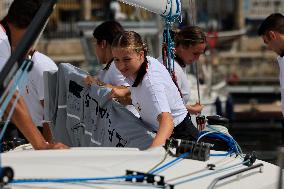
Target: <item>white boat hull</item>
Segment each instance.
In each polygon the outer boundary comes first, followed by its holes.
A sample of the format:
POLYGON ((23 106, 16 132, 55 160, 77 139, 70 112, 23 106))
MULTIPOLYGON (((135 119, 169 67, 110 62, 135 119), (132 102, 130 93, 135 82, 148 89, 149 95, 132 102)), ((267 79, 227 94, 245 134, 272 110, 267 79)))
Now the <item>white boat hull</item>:
MULTIPOLYGON (((158 148, 146 151, 140 151, 136 149, 110 148, 73 148, 69 150, 37 151, 28 151, 10 152, 2 154, 2 162, 4 166, 11 166, 14 170, 16 179, 33 178, 44 178, 48 179, 55 178, 75 178, 119 176, 124 175, 126 170, 132 170, 146 172, 163 159, 165 152, 163 148, 158 148)), ((243 188, 266 189, 271 189, 276 188, 278 177, 278 167, 269 163, 258 160, 254 163, 264 163, 263 172, 259 174, 259 169, 255 169, 245 173, 242 173, 242 177, 233 177, 228 179, 221 185, 217 188, 226 189, 238 189, 243 188)), ((205 174, 214 172, 209 170, 200 171, 211 163, 216 165, 216 169, 219 169, 242 162, 241 159, 233 157, 210 157, 211 158, 206 162, 185 159, 187 160, 180 161, 169 168, 158 174, 165 176, 165 181, 179 176, 192 173, 192 175, 169 182, 170 184, 205 174), (198 173, 194 172, 201 171, 198 173)), ((123 183, 95 182, 85 183, 40 183, 10 184, 8 188, 42 188, 42 187, 51 189, 66 188, 108 188, 141 188, 136 185, 123 183)), ((189 182, 175 186, 175 189, 186 189, 191 188, 206 189, 215 177, 247 167, 242 165, 241 166, 219 173, 189 182)), ((166 162, 173 160, 173 157, 168 156, 166 162)), ((143 188, 156 188, 148 186, 143 188)))

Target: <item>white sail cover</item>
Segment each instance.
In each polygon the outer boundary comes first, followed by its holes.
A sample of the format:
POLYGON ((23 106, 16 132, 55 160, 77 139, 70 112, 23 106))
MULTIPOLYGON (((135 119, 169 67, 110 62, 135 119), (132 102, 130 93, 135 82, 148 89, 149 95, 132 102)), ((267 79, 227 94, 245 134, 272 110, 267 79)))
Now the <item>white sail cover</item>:
POLYGON ((61 142, 71 147, 132 147, 142 149, 146 149, 151 145, 153 138, 149 128, 139 119, 130 112, 124 107, 118 103, 108 98, 109 89, 95 85, 88 87, 83 83, 83 79, 86 77, 87 73, 80 69, 69 64, 60 63, 58 68, 58 72, 48 72, 44 73, 45 89, 45 120, 50 121, 55 141, 61 142))
POLYGON ((118 0, 122 2, 133 6, 142 8, 154 13, 165 16, 171 16, 179 14, 181 11, 181 4, 180 0, 118 0))

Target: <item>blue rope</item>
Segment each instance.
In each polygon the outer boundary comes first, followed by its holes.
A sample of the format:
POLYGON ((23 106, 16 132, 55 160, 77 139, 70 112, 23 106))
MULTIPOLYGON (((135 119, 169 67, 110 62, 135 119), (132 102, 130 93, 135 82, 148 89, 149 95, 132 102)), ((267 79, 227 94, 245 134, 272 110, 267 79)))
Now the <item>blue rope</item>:
POLYGON ((239 145, 238 144, 232 137, 228 135, 223 133, 216 130, 217 131, 204 131, 200 132, 198 140, 199 140, 204 137, 207 136, 211 138, 221 139, 222 140, 227 143, 227 144, 229 148, 229 151, 232 155, 232 153, 236 153, 236 154, 241 156, 242 158, 242 152, 239 145))
MULTIPOLYGON (((7 107, 9 102, 10 102, 17 88, 18 85, 20 89, 20 91, 22 91, 27 79, 28 71, 27 71, 32 62, 27 60, 26 59, 22 65, 26 66, 24 70, 20 69, 18 71, 15 77, 15 81, 13 83, 12 89, 9 93, 3 104, 5 108, 5 109, 2 109, 2 110, 4 114, 4 111, 7 107)), ((1 142, 4 136, 4 135, 9 123, 12 116, 15 108, 19 99, 21 94, 19 93, 18 93, 9 112, 7 119, 0 134, 0 140, 1 142)), ((3 108, 2 106, 1 108, 3 108)), ((2 118, 2 115, 1 116, 2 118)))
MULTIPOLYGON (((13 96, 17 88, 18 85, 20 90, 20 91, 17 95, 10 110, 6 121, 0 134, 0 140, 1 142, 4 136, 4 135, 9 123, 12 116, 15 108, 19 99, 21 94, 20 94, 23 89, 26 82, 28 73, 28 69, 32 62, 26 59, 22 65, 27 66, 23 69, 25 70, 19 69, 15 77, 15 79, 13 83, 12 89, 10 90, 8 95, 4 102, 2 107, 0 108, 5 108, 1 110, 3 114, 4 112, 4 111, 7 107, 13 96)), ((2 114, 1 117, 3 116, 2 114)))
POLYGON ((229 150, 237 153, 238 151, 238 150, 233 139, 230 137, 228 137, 228 136, 221 133, 211 133, 206 136, 210 137, 220 139, 224 141, 228 144, 229 148, 229 150))
MULTIPOLYGON (((77 182, 97 181, 115 180, 122 179, 139 179, 144 178, 144 175, 126 175, 128 176, 123 176, 105 177, 85 178, 78 178, 48 179, 20 179, 14 180, 11 182, 12 184, 27 183, 58 183, 77 182)), ((183 184, 183 183, 195 180, 221 172, 222 172, 231 168, 244 164, 250 160, 247 160, 247 161, 236 164, 222 169, 217 170, 212 173, 210 173, 199 176, 179 182, 174 184, 175 185, 183 184)), ((148 173, 151 174, 155 174, 162 171, 167 168, 171 166, 179 160, 189 155, 189 152, 187 152, 178 157, 162 166, 148 173)), ((214 155, 221 155, 219 154, 211 154, 214 155)), ((229 154, 230 152, 226 153, 229 154)))
POLYGON ((6 120, 2 130, 1 131, 0 136, 0 140, 1 142, 3 138, 9 123, 12 116, 17 103, 20 97, 20 94, 17 94, 15 101, 13 103, 12 107, 9 112, 9 114, 7 120, 6 120))
MULTIPOLYGON (((139 179, 144 178, 144 175, 138 175, 132 176, 127 175, 129 176, 123 176, 105 177, 86 178, 76 178, 50 179, 26 179, 22 180, 22 179, 14 180, 10 183, 18 184, 19 183, 47 183, 54 182, 58 183, 71 182, 78 182, 97 181, 111 180, 122 179, 139 179)), ((172 165, 179 160, 189 155, 189 153, 185 153, 180 156, 162 166, 148 173, 151 174, 155 174, 158 172, 160 172, 168 167, 172 165)))
POLYGON ((180 14, 181 10, 180 9, 180 0, 176 0, 177 8, 176 14, 180 14))
MULTIPOLYGON (((8 85, 8 86, 4 92, 1 96, 0 100, 0 104, 4 103, 3 102, 3 101, 7 95, 10 90, 12 86, 15 86, 13 85, 8 85)), ((21 76, 22 72, 21 70, 23 70, 25 63, 21 64, 21 65, 18 71, 17 71, 15 76, 14 77, 14 81, 19 80, 17 79, 21 76)), ((1 115, 0 117, 2 117, 1 115)))
POLYGON ((23 69, 26 63, 25 61, 21 66, 19 70, 17 72, 13 79, 13 83, 6 89, 4 93, 1 97, 1 99, 0 103, 2 104, 0 108, 0 117, 1 119, 3 115, 5 110, 7 107, 11 99, 17 88, 17 85, 20 81, 23 74, 23 69))
POLYGON ((187 152, 180 155, 180 156, 169 162, 162 166, 157 168, 150 172, 148 173, 153 174, 155 174, 162 171, 162 170, 167 168, 168 167, 172 166, 174 163, 183 158, 189 155, 191 153, 187 152))
POLYGON ((26 179, 20 180, 22 179, 16 179, 11 182, 12 184, 27 183, 58 183, 75 182, 79 182, 96 181, 112 180, 125 179, 139 179, 144 178, 144 175, 136 175, 134 176, 123 176, 105 177, 96 177, 90 178, 71 178, 53 179, 26 179))
POLYGON ((172 39, 170 31, 174 22, 175 22, 178 18, 181 23, 181 16, 180 5, 179 0, 176 0, 177 5, 177 9, 175 13, 175 14, 172 15, 173 11, 173 0, 170 0, 170 10, 167 16, 163 16, 165 19, 165 31, 163 35, 163 43, 166 43, 167 45, 167 58, 165 64, 165 65, 171 75, 174 71, 174 59, 175 55, 174 52, 175 44, 173 39, 172 39))

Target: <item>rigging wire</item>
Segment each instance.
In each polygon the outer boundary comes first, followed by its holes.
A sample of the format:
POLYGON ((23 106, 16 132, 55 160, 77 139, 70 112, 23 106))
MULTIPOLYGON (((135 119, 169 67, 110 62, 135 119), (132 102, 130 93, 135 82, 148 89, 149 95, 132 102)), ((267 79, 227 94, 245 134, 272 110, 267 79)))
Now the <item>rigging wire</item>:
POLYGON ((244 165, 244 164, 249 162, 251 160, 245 160, 247 161, 243 161, 239 163, 229 166, 224 168, 218 169, 212 172, 201 175, 188 179, 178 182, 172 184, 174 185, 179 185, 193 181, 209 176, 211 176, 215 174, 223 172, 231 169, 234 168, 244 165))
MULTIPOLYGON (((84 182, 76 183, 72 183, 70 184, 81 186, 88 186, 93 188, 95 184, 96 187, 94 188, 99 189, 106 189, 106 188, 98 187, 98 185, 108 185, 125 186, 136 186, 140 187, 155 188, 165 188, 165 186, 153 185, 154 184, 140 183, 136 182, 136 183, 131 182, 117 181, 98 181, 94 182, 84 182)), ((108 188, 110 187, 106 187, 108 188)))
MULTIPOLYGON (((159 162, 146 173, 151 173, 153 171, 163 163, 164 163, 167 158, 167 157, 169 154, 169 149, 171 148, 168 148, 165 152, 165 154, 162 160, 159 162)), ((171 140, 170 143, 171 145, 171 140)))
POLYGON ((21 95, 21 91, 23 91, 23 89, 27 80, 27 78, 28 70, 33 61, 29 60, 24 60, 23 67, 22 65, 23 68, 18 70, 13 80, 13 82, 12 87, 8 87, 10 88, 4 93, 8 95, 7 96, 4 101, 0 109, 1 109, 1 117, 0 115, 1 119, 4 113, 4 112, 12 98, 14 94, 17 89, 17 86, 19 86, 19 90, 20 92, 16 94, 16 97, 9 112, 3 128, 2 129, 0 133, 0 140, 1 142, 9 123, 14 111, 14 110, 21 95))
MULTIPOLYGON (((167 183, 186 177, 192 176, 192 175, 200 173, 204 171, 208 170, 208 166, 205 167, 199 170, 189 173, 179 176, 166 180, 167 183)), ((221 167, 222 167, 222 163, 224 167, 225 163, 226 164, 228 163, 226 162, 235 161, 235 159, 231 160, 233 159, 227 157, 230 157, 228 156, 224 157, 223 159, 219 160, 218 161, 214 163, 210 163, 210 164, 219 165, 221 167), (228 159, 227 160, 227 161, 224 160, 228 159)))
POLYGON ((0 117, 1 119, 3 115, 5 110, 7 107, 10 101, 11 100, 14 93, 17 89, 17 84, 20 82, 21 78, 22 77, 24 72, 21 70, 23 70, 26 63, 24 62, 19 69, 16 74, 13 78, 13 82, 9 85, 1 96, 0 103, 1 104, 0 111, 0 117))
POLYGON ((155 174, 159 173, 168 168, 172 166, 176 163, 178 162, 189 155, 190 153, 191 152, 187 152, 180 155, 180 156, 169 162, 162 166, 157 168, 154 170, 149 173, 151 174, 155 174))
POLYGON ((172 29, 174 23, 177 21, 181 22, 182 18, 181 16, 180 3, 179 1, 176 1, 177 5, 176 4, 177 8, 176 13, 173 13, 173 0, 171 0, 169 1, 170 5, 170 11, 168 15, 162 17, 165 19, 165 23, 163 37, 163 43, 164 45, 162 55, 163 53, 163 62, 166 67, 171 75, 173 76, 174 72, 174 67, 175 49, 175 45, 173 37, 171 33, 171 29, 172 29))
MULTIPOLYGON (((109 189, 109 185, 128 186, 134 186, 151 188, 165 188, 165 186, 155 185, 154 185, 150 183, 143 183, 135 182, 137 183, 131 182, 120 181, 110 180, 99 180, 95 181, 83 181, 77 182, 79 181, 73 182, 63 182, 62 183, 66 183, 78 186, 85 186, 92 187, 93 189, 94 185, 96 189, 106 189, 102 187, 98 187, 98 185, 108 185, 107 189, 108 187, 109 189)), ((27 184, 31 184, 42 183, 40 182, 28 182, 22 183, 18 182, 20 183, 10 183, 14 186, 18 186, 26 188, 31 188, 31 185, 27 185, 27 184)), ((57 183, 61 183, 61 182, 55 182, 57 183)), ((48 183, 52 183, 54 182, 50 182, 48 183)))
MULTIPOLYGON (((189 0, 190 18, 190 25, 195 26, 197 21, 196 6, 196 1, 194 0, 189 0)), ((200 90, 199 73, 198 65, 197 61, 194 61, 195 68, 195 72, 197 84, 198 100, 199 105, 201 102, 200 94, 200 90)))

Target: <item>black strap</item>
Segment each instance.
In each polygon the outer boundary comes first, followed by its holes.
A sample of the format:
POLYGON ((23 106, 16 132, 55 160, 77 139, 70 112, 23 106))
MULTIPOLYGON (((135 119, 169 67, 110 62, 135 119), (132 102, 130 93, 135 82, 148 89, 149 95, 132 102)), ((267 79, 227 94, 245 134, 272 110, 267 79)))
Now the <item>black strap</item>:
POLYGON ((6 34, 8 38, 10 46, 12 45, 11 40, 11 30, 10 29, 7 21, 5 17, 4 19, 0 21, 1 26, 2 25, 6 32, 6 34))
POLYGON ((103 69, 104 70, 109 70, 110 67, 114 59, 112 58, 106 65, 103 69))
POLYGON ((147 63, 147 59, 145 56, 145 60, 141 65, 138 71, 137 76, 132 86, 133 87, 137 87, 141 82, 143 78, 147 72, 148 62, 147 63))

